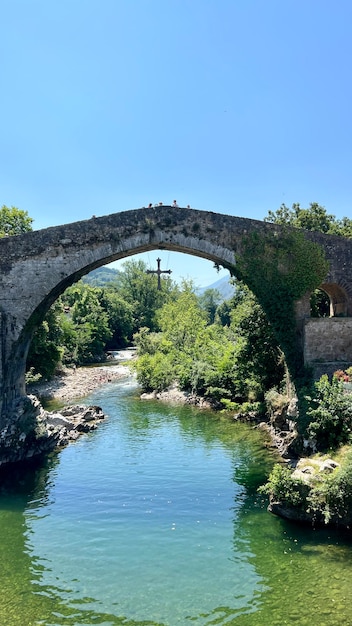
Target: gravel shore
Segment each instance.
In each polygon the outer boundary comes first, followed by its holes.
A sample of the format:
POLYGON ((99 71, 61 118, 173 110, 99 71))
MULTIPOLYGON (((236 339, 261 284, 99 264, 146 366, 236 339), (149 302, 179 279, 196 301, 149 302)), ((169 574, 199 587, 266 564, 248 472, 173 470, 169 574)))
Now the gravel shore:
POLYGON ((130 374, 130 367, 123 365, 108 365, 110 366, 88 367, 82 367, 74 369, 66 369, 58 376, 53 377, 49 382, 39 382, 28 386, 27 392, 36 396, 40 399, 47 400, 56 400, 65 402, 81 398, 87 395, 97 388, 110 382, 118 380, 130 374))

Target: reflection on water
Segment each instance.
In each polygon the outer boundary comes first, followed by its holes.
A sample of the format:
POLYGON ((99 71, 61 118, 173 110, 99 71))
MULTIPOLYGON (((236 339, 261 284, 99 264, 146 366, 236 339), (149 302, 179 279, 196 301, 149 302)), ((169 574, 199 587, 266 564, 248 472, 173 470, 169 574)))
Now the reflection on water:
POLYGON ((262 444, 260 433, 243 425, 234 424, 210 412, 200 412, 190 407, 173 407, 139 401, 132 383, 119 383, 98 391, 86 401, 102 405, 109 417, 97 430, 39 464, 2 474, 0 483, 1 567, 0 623, 7 626, 39 624, 59 626, 84 624, 150 626, 233 624, 244 626, 287 624, 336 626, 350 623, 351 548, 349 537, 325 530, 317 531, 293 526, 267 513, 265 501, 257 495, 257 487, 268 473, 273 462, 271 454, 262 444))

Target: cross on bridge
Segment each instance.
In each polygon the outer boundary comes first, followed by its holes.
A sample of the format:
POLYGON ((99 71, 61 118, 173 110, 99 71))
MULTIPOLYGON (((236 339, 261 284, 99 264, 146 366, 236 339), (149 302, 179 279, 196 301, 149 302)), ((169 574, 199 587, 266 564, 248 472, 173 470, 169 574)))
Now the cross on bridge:
POLYGON ((169 269, 170 270, 161 270, 160 267, 161 259, 159 258, 157 258, 157 270, 147 270, 147 273, 150 274, 157 274, 158 280, 158 290, 161 290, 161 282, 160 277, 162 273, 172 274, 171 273, 173 272, 169 269))

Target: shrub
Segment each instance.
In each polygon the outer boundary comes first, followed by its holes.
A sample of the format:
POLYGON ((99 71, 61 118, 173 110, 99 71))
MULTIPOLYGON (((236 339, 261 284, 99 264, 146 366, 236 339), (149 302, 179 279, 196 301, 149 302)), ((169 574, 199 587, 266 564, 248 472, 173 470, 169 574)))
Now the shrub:
POLYGON ((316 521, 328 523, 333 522, 338 524, 341 519, 344 524, 350 524, 352 517, 352 453, 350 452, 345 461, 344 465, 330 473, 319 472, 310 478, 310 484, 306 484, 300 479, 292 474, 288 468, 280 465, 275 466, 266 484, 259 488, 259 492, 270 496, 275 502, 292 507, 299 508, 311 516, 312 522, 316 521))
POLYGON ((285 505, 297 507, 304 507, 309 490, 306 484, 298 478, 293 476, 291 471, 285 466, 278 464, 276 464, 273 469, 266 484, 259 488, 259 492, 270 496, 275 501, 285 505))
POLYGON ((318 480, 314 481, 307 499, 308 507, 307 511, 311 513, 316 517, 321 517, 327 523, 333 521, 337 523, 341 519, 350 520, 352 512, 352 456, 350 452, 345 461, 344 465, 327 475, 320 474, 318 480))
POLYGON ((34 367, 32 367, 26 372, 25 376, 25 380, 27 385, 33 384, 40 381, 42 378, 42 374, 38 373, 36 373, 34 367))
POLYGON ((306 411, 309 422, 306 430, 308 435, 315 441, 317 450, 324 451, 331 449, 348 442, 351 436, 352 422, 352 396, 343 393, 343 384, 339 379, 335 377, 329 382, 327 375, 323 375, 320 380, 314 384, 314 396, 305 396, 308 403, 306 411))
POLYGON ((283 409, 288 406, 290 400, 287 394, 280 393, 276 388, 271 388, 265 395, 265 401, 267 406, 270 411, 274 412, 283 409))
POLYGON ((347 368, 345 371, 346 371, 346 375, 350 378, 348 379, 352 379, 352 367, 347 368))
POLYGON ((137 374, 137 378, 138 382, 145 391, 160 391, 169 387, 175 378, 175 373, 168 359, 165 355, 159 353, 155 355, 143 354, 138 360, 135 366, 137 374))

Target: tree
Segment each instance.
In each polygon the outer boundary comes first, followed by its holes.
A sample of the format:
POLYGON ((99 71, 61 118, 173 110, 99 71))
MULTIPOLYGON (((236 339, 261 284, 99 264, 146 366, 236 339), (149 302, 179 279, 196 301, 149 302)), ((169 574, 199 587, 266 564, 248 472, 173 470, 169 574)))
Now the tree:
POLYGON ((233 339, 237 345, 242 338, 237 356, 237 363, 241 373, 240 377, 245 388, 255 387, 258 391, 259 396, 263 396, 264 392, 274 386, 279 385, 284 375, 284 362, 283 355, 274 336, 273 330, 263 310, 254 295, 245 285, 238 283, 235 295, 232 300, 231 324, 230 329, 233 334, 233 339))
POLYGON ((341 220, 337 220, 336 224, 331 228, 331 234, 336 234, 344 236, 350 238, 352 238, 352 220, 344 216, 341 220))
POLYGON ((283 373, 282 354, 275 341, 270 327, 262 310, 247 288, 239 288, 232 300, 234 310, 231 314, 231 327, 218 323, 208 324, 207 316, 190 284, 184 283, 182 291, 176 301, 168 301, 157 314, 161 332, 157 333, 150 333, 149 329, 144 328, 134 337, 137 345, 139 358, 136 365, 138 382, 147 390, 164 388, 177 379, 181 389, 219 401, 260 401, 268 387, 280 383, 283 373))
POLYGON ((303 230, 287 228, 282 228, 279 238, 276 231, 262 233, 253 232, 242 239, 242 249, 238 257, 236 267, 236 274, 252 291, 269 319, 276 337, 285 354, 287 365, 291 375, 297 382, 303 371, 303 356, 302 351, 298 349, 295 307, 296 302, 306 294, 319 287, 326 276, 328 269, 328 264, 321 246, 307 239, 303 230))
POLYGON ((339 220, 333 214, 328 214, 325 208, 314 201, 306 208, 302 208, 299 203, 294 203, 290 209, 283 203, 276 212, 270 211, 263 221, 284 225, 289 225, 294 227, 312 231, 319 231, 328 234, 334 234, 348 237, 352 237, 352 220, 346 217, 339 220))
POLYGON ((206 312, 207 318, 208 323, 210 324, 214 323, 216 311, 219 304, 221 300, 221 296, 218 290, 211 288, 205 290, 199 297, 199 302, 202 309, 206 312))
POLYGON ((217 307, 214 321, 219 324, 223 326, 230 326, 231 320, 231 313, 233 306, 232 297, 231 299, 225 300, 217 307))
POLYGON ((71 319, 71 336, 71 350, 73 345, 72 360, 80 364, 84 363, 97 361, 103 357, 106 343, 110 340, 112 333, 109 327, 108 318, 108 314, 103 308, 99 300, 99 289, 80 282, 68 288, 62 297, 62 301, 69 308, 68 315, 71 319))
POLYGON ((132 305, 127 302, 114 290, 107 287, 108 288, 101 288, 97 294, 101 305, 106 312, 108 317, 108 324, 112 334, 112 336, 107 345, 107 349, 114 349, 124 347, 130 343, 132 339, 133 327, 133 314, 132 305))
POLYGON ((352 400, 350 394, 345 394, 343 388, 343 382, 334 375, 329 382, 328 375, 323 375, 320 380, 314 383, 313 394, 306 396, 308 424, 307 429, 308 436, 314 440, 316 449, 324 452, 327 450, 333 449, 351 441, 352 413, 352 400))
POLYGON ((210 346, 206 332, 206 314, 201 308, 192 284, 184 282, 183 288, 177 300, 169 300, 158 312, 158 322, 161 330, 160 334, 150 333, 148 329, 144 328, 134 337, 138 347, 139 357, 136 365, 138 382, 147 390, 155 389, 160 390, 169 386, 172 381, 179 380, 181 388, 198 393, 204 392, 206 387, 206 378, 213 369, 213 364, 206 363, 206 356, 210 357, 210 346))
POLYGON ((156 316, 156 312, 177 290, 173 281, 169 278, 162 280, 162 289, 158 290, 157 280, 155 276, 146 273, 147 269, 147 265, 141 260, 126 261, 123 265, 123 271, 119 276, 115 283, 115 288, 120 297, 132 306, 133 320, 133 333, 137 333, 140 327, 148 327, 151 331, 158 330, 156 316))
POLYGON ((62 347, 63 333, 61 323, 62 307, 60 301, 56 301, 49 310, 43 322, 35 330, 31 343, 27 359, 27 370, 31 370, 45 379, 49 379, 54 374, 56 369, 64 355, 64 348, 62 347))
POLYGON ((186 285, 186 290, 183 291, 177 300, 165 304, 160 311, 158 315, 159 323, 165 339, 172 343, 176 351, 181 351, 190 354, 194 352, 196 342, 199 332, 205 328, 207 324, 205 312, 201 308, 197 296, 186 285))
POLYGON ((18 235, 32 230, 33 219, 28 215, 27 211, 21 210, 13 206, 9 208, 4 204, 0 209, 0 238, 9 236, 18 235))

